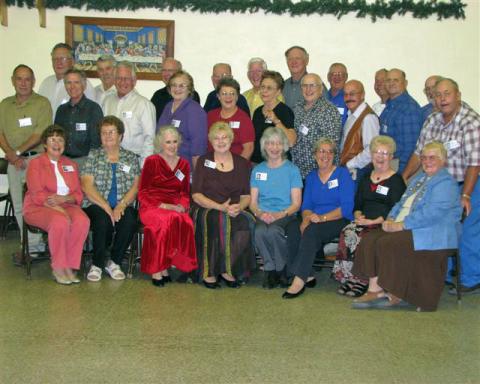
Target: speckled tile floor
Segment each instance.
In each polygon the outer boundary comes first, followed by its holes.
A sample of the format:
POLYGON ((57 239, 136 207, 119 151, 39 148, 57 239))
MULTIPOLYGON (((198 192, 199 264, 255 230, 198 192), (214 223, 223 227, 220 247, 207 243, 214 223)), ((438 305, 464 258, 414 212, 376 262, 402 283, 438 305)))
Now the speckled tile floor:
POLYGON ((237 290, 225 288, 213 292, 197 285, 173 283, 162 289, 154 288, 148 280, 137 274, 133 280, 116 282, 106 278, 98 284, 83 282, 77 286, 61 287, 51 280, 48 262, 34 265, 32 281, 26 281, 24 269, 12 266, 10 255, 16 248, 15 233, 11 232, 8 239, 0 242, 0 383, 320 383, 353 384, 370 383, 480 383, 480 295, 465 297, 460 307, 453 296, 443 295, 439 310, 435 313, 360 311, 350 310, 350 300, 335 294, 336 284, 323 272, 319 275, 320 284, 297 300, 281 300, 282 290, 261 290, 259 273, 249 285, 237 290))

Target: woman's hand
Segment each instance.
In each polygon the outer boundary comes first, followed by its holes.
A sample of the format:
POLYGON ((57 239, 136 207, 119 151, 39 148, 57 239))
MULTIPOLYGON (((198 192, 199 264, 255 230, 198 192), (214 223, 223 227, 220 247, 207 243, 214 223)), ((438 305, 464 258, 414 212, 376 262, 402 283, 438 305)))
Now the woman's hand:
POLYGON ((267 212, 262 212, 258 218, 267 224, 269 224, 273 223, 276 219, 273 213, 267 212))
POLYGON ((279 120, 276 115, 273 111, 274 110, 265 110, 264 112, 264 116, 275 124, 275 125, 278 124, 279 120))
POLYGON ((48 196, 46 201, 46 205, 50 207, 54 207, 59 206, 65 203, 67 200, 66 196, 56 195, 58 194, 53 194, 49 196, 48 196))
POLYGON ((312 213, 309 217, 310 222, 317 223, 319 223, 323 221, 320 217, 320 216, 314 213, 312 213))
POLYGON ((382 229, 386 232, 398 232, 404 230, 403 222, 395 222, 391 220, 387 220, 382 223, 382 229))
POLYGON ((162 203, 159 205, 159 209, 160 208, 168 210, 172 210, 179 213, 183 213, 185 212, 185 208, 180 204, 173 205, 173 204, 162 203))

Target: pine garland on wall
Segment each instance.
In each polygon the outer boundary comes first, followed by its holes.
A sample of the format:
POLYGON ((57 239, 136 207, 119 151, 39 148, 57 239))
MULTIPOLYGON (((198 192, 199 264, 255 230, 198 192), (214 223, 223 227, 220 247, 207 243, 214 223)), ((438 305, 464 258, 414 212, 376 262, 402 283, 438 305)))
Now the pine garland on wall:
MULTIPOLYGON (((465 19, 465 4, 460 0, 377 0, 373 1, 361 0, 301 0, 295 3, 290 0, 145 0, 44 0, 44 4, 47 9, 57 9, 63 7, 70 7, 79 9, 85 6, 87 10, 109 11, 114 10, 135 10, 143 8, 152 8, 171 11, 175 10, 205 13, 218 13, 222 12, 241 13, 253 13, 262 11, 273 14, 288 14, 292 16, 310 15, 314 14, 323 15, 334 15, 339 19, 343 16, 354 12, 357 18, 370 17, 373 22, 379 19, 389 19, 396 15, 402 16, 408 14, 415 18, 423 19, 434 15, 438 20, 450 18, 465 19)), ((32 8, 36 6, 35 0, 6 0, 7 5, 32 8)))

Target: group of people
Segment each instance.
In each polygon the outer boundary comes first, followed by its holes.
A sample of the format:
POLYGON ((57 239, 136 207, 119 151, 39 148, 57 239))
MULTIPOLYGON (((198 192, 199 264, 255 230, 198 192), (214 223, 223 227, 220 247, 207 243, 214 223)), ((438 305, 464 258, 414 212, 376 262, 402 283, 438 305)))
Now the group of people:
MULTIPOLYGON (((256 269, 256 252, 262 258, 264 273, 263 288, 286 287, 283 298, 294 299, 317 284, 312 266, 316 258, 322 258, 324 245, 340 238, 333 274, 340 283, 337 293, 354 298, 353 308, 393 308, 409 304, 425 310, 436 310, 444 280, 451 281, 451 271, 447 272, 447 259, 458 247, 462 208, 472 229, 463 233, 460 244, 464 266, 461 272, 465 286, 453 287, 466 293, 480 291, 480 268, 474 264, 479 256, 472 239, 478 228, 478 186, 474 193, 480 167, 480 116, 463 101, 456 81, 438 76, 428 77, 424 90, 430 102, 423 108, 408 94, 406 74, 399 69, 376 71, 375 90, 382 100, 371 107, 365 102, 365 89, 359 80, 349 80, 346 65, 334 62, 328 71, 328 91, 319 75, 307 72, 308 52, 297 45, 284 52, 291 77, 285 81, 279 72, 268 70, 264 59, 251 58, 247 73, 253 87, 242 94, 227 62, 213 66, 212 81, 215 88, 202 106, 191 75, 173 58, 164 59, 161 75, 166 87, 156 91, 150 101, 135 91, 136 77, 134 66, 127 62, 116 63, 112 56, 100 56, 96 66, 102 83, 93 90, 83 72, 75 70, 71 47, 60 42, 51 51, 54 74, 43 81, 38 95, 33 90, 35 80, 32 68, 22 64, 13 69, 12 81, 16 94, 0 103, 0 144, 9 163, 8 176, 17 221, 21 226, 22 220, 56 234, 48 237, 55 280, 63 285, 80 282, 76 274, 87 234, 92 230, 93 260, 86 279, 99 282, 104 271, 116 280, 126 278, 120 264, 138 228, 137 212, 144 229, 141 270, 151 276, 153 285, 162 286, 170 281, 169 268, 174 266, 208 288, 215 289, 222 283, 238 289, 256 269), (23 182, 26 177, 27 191, 22 201, 23 182)), ((29 234, 32 249, 42 249, 42 241, 29 234)))

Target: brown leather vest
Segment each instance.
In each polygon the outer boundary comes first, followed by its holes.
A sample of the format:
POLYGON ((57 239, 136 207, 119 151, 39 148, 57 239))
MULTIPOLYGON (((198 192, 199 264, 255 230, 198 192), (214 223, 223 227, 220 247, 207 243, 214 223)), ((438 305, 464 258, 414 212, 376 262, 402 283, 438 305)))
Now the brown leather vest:
POLYGON ((349 132, 345 140, 344 146, 340 158, 340 165, 345 166, 347 162, 353 158, 364 150, 362 136, 362 126, 364 118, 369 114, 372 114, 376 116, 375 112, 367 104, 364 110, 356 120, 349 132))

